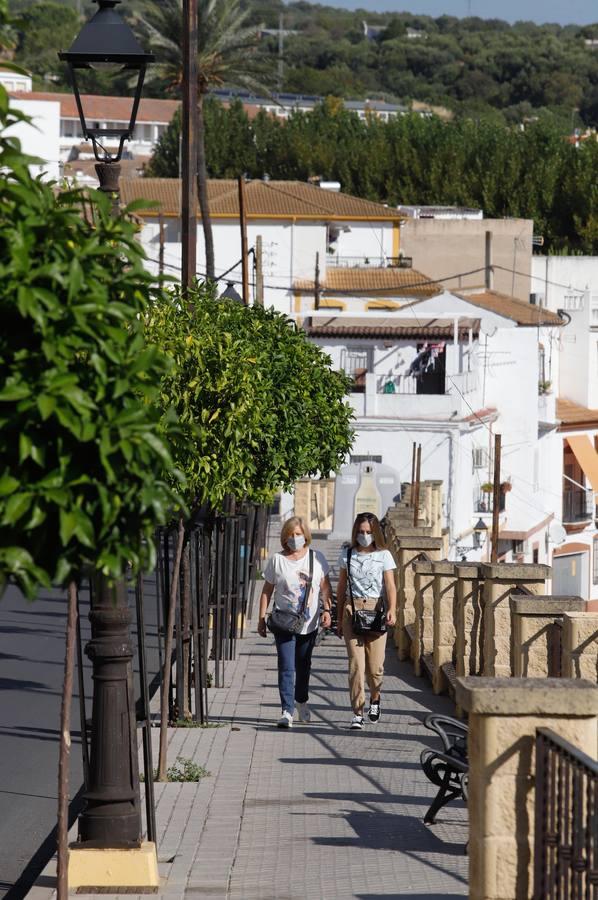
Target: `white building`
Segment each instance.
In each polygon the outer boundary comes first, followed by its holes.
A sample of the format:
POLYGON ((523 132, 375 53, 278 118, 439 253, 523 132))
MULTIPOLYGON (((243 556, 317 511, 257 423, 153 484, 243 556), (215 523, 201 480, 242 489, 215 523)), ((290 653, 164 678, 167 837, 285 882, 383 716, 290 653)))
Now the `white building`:
MULTIPOLYGON (((304 182, 252 180, 245 184, 248 244, 254 252, 261 238, 265 304, 287 313, 297 313, 312 306, 316 265, 319 265, 323 307, 334 308, 359 280, 368 299, 363 301, 370 309, 385 304, 387 292, 409 297, 422 296, 422 289, 429 281, 426 277, 402 265, 399 243, 401 216, 395 209, 304 182), (371 293, 371 286, 376 279, 381 286, 371 293)), ((176 275, 181 270, 180 182, 176 179, 121 179, 121 196, 124 203, 139 199, 154 200, 158 208, 138 212, 143 222, 141 240, 146 249, 149 267, 157 273, 160 254, 160 225, 162 221, 165 272, 176 275)), ((228 271, 227 279, 239 285, 241 281, 241 236, 239 224, 238 183, 233 180, 211 180, 208 186, 214 235, 216 276, 228 271)), ((197 272, 205 273, 204 234, 198 221, 197 272)))
MULTIPOLYGON (((443 480, 446 500, 445 517, 453 559, 471 547, 473 527, 480 517, 490 526, 492 496, 484 489, 492 479, 493 434, 501 433, 503 448, 501 472, 504 508, 500 516, 500 553, 506 560, 546 561, 550 552, 546 536, 551 522, 561 514, 554 397, 538 393, 540 345, 551 346, 562 331, 563 321, 555 314, 493 292, 458 294, 446 292, 408 304, 385 316, 340 314, 332 318, 313 311, 306 327, 309 335, 332 356, 334 365, 355 376, 355 390, 350 399, 356 414, 357 437, 352 453, 359 458, 371 458, 398 469, 403 481, 410 481, 413 441, 422 445, 422 479, 443 480)), ((487 548, 466 552, 468 559, 483 558, 487 548)), ((553 377, 558 377, 558 353, 551 359, 553 377)))
POLYGON ((532 260, 532 298, 537 305, 553 310, 560 309, 565 319, 570 320, 559 341, 560 377, 554 384, 558 391, 557 411, 562 487, 562 521, 567 533, 567 540, 555 549, 554 580, 559 592, 577 594, 598 601, 598 276, 598 257, 537 257, 532 260))

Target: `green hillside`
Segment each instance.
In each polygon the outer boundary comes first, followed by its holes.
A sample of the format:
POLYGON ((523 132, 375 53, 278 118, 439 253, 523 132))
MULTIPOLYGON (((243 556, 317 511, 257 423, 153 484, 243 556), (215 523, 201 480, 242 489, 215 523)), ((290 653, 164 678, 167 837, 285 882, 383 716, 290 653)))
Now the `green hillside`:
MULTIPOLYGON (((568 131, 573 126, 598 125, 598 49, 585 42, 598 37, 598 26, 536 25, 528 21, 511 25, 498 19, 442 17, 351 11, 299 1, 285 6, 280 0, 247 0, 254 25, 276 30, 283 14, 285 34, 283 79, 274 86, 290 92, 360 99, 377 97, 404 102, 419 101, 449 108, 456 116, 491 117, 517 123, 545 114, 554 118, 568 131)), ((86 17, 93 7, 87 2, 72 0, 36 3, 31 0, 11 0, 11 9, 17 17, 18 45, 15 58, 31 69, 39 86, 50 81, 58 90, 66 89, 64 74, 54 52, 68 44, 78 29, 78 6, 86 17)), ((278 51, 278 36, 268 34, 263 38, 274 64, 278 51)), ((95 74, 85 87, 101 92, 114 89, 95 74)), ((120 8, 124 15, 134 16, 140 3, 130 0, 120 8)))

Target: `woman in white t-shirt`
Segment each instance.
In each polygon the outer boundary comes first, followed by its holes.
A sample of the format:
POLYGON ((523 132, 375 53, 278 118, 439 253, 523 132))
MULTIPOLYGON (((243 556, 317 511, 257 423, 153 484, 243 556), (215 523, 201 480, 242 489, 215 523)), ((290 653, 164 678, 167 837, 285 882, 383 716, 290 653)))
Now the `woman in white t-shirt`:
POLYGON ((329 566, 321 552, 310 550, 311 535, 308 525, 301 517, 292 517, 283 524, 280 538, 282 549, 269 559, 264 570, 264 586, 260 599, 258 633, 263 637, 267 635, 266 613, 270 599, 273 594, 273 606, 278 610, 301 614, 304 621, 299 633, 275 631, 278 662, 278 681, 281 703, 281 715, 277 723, 280 728, 292 728, 295 706, 300 722, 310 722, 310 711, 308 706, 311 659, 320 621, 323 627, 330 627, 331 590, 328 576, 329 566))
POLYGON ((388 626, 394 625, 396 618, 396 589, 394 577, 395 563, 391 553, 385 546, 384 538, 378 518, 373 514, 368 512, 357 515, 352 530, 351 543, 350 572, 346 571, 349 547, 344 548, 339 559, 339 577, 337 593, 338 636, 344 636, 349 660, 349 683, 353 717, 350 724, 352 730, 361 730, 364 724, 365 690, 364 684, 366 677, 370 691, 369 720, 375 723, 380 719, 381 703, 380 695, 383 677, 386 642, 386 632, 369 636, 355 635, 352 625, 353 607, 351 601, 351 596, 356 608, 374 610, 386 599, 386 622, 388 626))

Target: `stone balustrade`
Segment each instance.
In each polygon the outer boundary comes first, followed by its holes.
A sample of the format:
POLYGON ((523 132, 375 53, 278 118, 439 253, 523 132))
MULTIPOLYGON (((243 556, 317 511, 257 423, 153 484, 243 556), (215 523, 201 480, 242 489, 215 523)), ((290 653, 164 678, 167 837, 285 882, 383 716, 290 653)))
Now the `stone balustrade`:
POLYGON ((568 612, 579 612, 585 609, 585 601, 578 597, 554 596, 530 596, 510 595, 510 604, 512 619, 512 675, 516 677, 528 677, 533 678, 550 676, 558 678, 561 674, 561 660, 562 626, 564 614, 568 612))
POLYGON ((509 677, 512 671, 511 652, 512 643, 510 598, 513 593, 544 594, 546 581, 550 576, 550 566, 534 564, 492 564, 482 563, 482 572, 484 583, 483 606, 483 631, 484 635, 483 658, 483 675, 490 677, 509 677))
POLYGON ((598 612, 566 612, 563 616, 562 639, 562 662, 561 675, 565 678, 581 678, 593 681, 598 680, 598 612))
POLYGON ((411 647, 411 657, 417 676, 423 675, 425 669, 431 672, 434 640, 433 622, 434 610, 434 583, 433 564, 431 560, 420 560, 412 564, 414 574, 415 604, 414 635, 411 647))
POLYGON ((454 675, 448 673, 449 668, 454 674, 453 661, 456 633, 455 624, 456 614, 456 593, 457 577, 455 564, 446 560, 433 563, 434 582, 433 597, 433 661, 432 684, 435 693, 440 693, 447 690, 450 682, 454 681, 454 675))
POLYGON ((535 735, 537 727, 548 727, 595 759, 597 748, 598 686, 584 680, 465 677, 457 679, 457 703, 469 716, 469 762, 468 803, 470 832, 469 849, 469 900, 528 900, 533 892, 535 735))

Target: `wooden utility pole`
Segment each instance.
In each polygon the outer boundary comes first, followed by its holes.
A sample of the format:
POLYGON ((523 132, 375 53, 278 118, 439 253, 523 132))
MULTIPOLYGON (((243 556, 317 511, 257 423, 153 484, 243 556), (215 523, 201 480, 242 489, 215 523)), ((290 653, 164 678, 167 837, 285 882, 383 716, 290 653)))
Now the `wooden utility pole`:
POLYGON ((319 311, 320 305, 320 276, 319 255, 319 251, 316 254, 315 270, 314 291, 314 309, 319 311))
POLYGON ((264 305, 264 292, 263 269, 263 246, 262 235, 256 236, 255 253, 255 291, 255 304, 262 306, 264 305))
POLYGON ((197 145, 198 119, 198 15, 197 0, 183 0, 183 30, 182 53, 183 68, 182 99, 181 181, 182 253, 182 285, 183 295, 187 296, 189 288, 196 275, 197 267, 197 145))
POLYGON ((239 176, 238 181, 239 207, 239 215, 241 234, 242 274, 242 292, 243 302, 245 306, 249 306, 249 283, 248 260, 247 224, 246 211, 245 182, 244 176, 239 176))
POLYGON ((163 218, 162 213, 159 216, 159 256, 158 260, 159 264, 159 274, 162 276, 164 273, 164 269, 165 233, 163 218))
POLYGON ((417 528, 419 519, 419 502, 420 490, 421 468, 421 444, 417 444, 416 463, 415 490, 414 502, 413 525, 417 528))
POLYGON ((284 69, 284 30, 283 32, 284 24, 284 16, 281 12, 279 16, 278 41, 278 93, 282 92, 283 87, 284 69))
POLYGON ((413 442, 412 447, 412 456, 411 479, 411 485, 410 502, 413 507, 415 487, 416 466, 417 446, 417 442, 413 442))
POLYGON ((494 469, 493 492, 492 526, 491 543, 491 563, 498 563, 499 525, 500 497, 501 446, 501 435, 496 433, 494 441, 494 469))
POLYGON ((492 245, 492 232, 488 229, 485 233, 485 288, 488 290, 492 290, 494 285, 493 280, 492 245))

